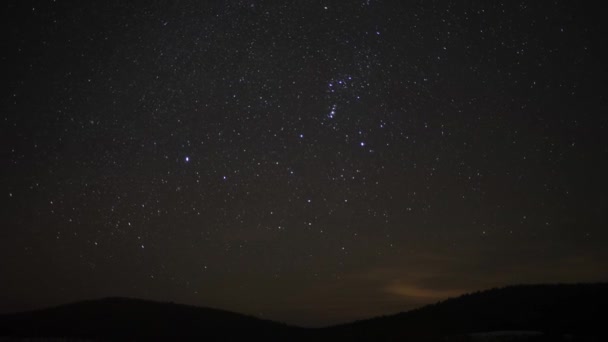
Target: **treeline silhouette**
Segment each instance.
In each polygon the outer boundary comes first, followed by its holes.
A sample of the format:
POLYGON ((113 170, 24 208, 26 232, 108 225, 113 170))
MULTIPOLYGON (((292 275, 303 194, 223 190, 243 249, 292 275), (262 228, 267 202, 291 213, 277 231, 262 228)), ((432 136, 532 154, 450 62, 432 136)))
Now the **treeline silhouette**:
POLYGON ((448 340, 461 341, 474 340, 469 334, 477 332, 504 331, 533 331, 542 332, 541 336, 528 336, 525 340, 544 341, 559 341, 566 340, 589 341, 604 340, 599 337, 608 337, 606 326, 608 303, 608 283, 595 284, 521 285, 494 289, 468 294, 407 312, 328 328, 325 335, 343 339, 362 340, 409 340, 413 341, 434 340, 448 340))
POLYGON ((10 341, 22 338, 62 338, 70 340, 120 340, 129 341, 152 340, 194 340, 219 341, 252 340, 309 341, 335 341, 344 340, 369 341, 603 341, 608 339, 605 326, 608 304, 608 283, 596 284, 554 285, 529 285, 513 286, 468 294, 404 313, 318 329, 305 329, 226 311, 175 304, 120 298, 113 298, 80 302, 32 312, 0 315, 0 341, 10 341), (497 331, 526 331, 535 333, 517 336, 508 334, 488 335, 472 333, 491 332, 497 331))

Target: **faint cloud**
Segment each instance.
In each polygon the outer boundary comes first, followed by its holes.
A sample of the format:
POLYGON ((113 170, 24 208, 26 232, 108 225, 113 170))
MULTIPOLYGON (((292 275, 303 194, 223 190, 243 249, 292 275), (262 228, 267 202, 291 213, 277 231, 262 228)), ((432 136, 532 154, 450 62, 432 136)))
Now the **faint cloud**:
POLYGON ((402 282, 394 282, 385 287, 384 289, 387 293, 403 297, 424 300, 439 300, 457 296, 467 292, 461 289, 443 289, 441 290, 424 288, 418 287, 414 285, 401 283, 402 282))

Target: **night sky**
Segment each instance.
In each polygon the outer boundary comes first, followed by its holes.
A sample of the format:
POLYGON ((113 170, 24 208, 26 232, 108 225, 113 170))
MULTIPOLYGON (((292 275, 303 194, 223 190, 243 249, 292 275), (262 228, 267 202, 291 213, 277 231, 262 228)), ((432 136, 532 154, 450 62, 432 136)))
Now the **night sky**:
POLYGON ((318 326, 407 310, 466 292, 509 284, 608 281, 608 61, 607 26, 601 9, 574 1, 319 1, 313 0, 255 1, 16 1, 3 2, 1 134, 0 313, 110 296, 125 296, 219 308, 299 325, 318 326))

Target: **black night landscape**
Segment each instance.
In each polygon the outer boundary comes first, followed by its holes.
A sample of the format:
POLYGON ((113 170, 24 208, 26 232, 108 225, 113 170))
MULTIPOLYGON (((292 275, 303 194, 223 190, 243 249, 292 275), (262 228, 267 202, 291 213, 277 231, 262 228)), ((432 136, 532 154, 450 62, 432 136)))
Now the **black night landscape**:
POLYGON ((608 65, 608 24, 601 2, 578 1, 337 0, 158 0, 142 1, 10 0, 3 2, 1 60, 3 83, 0 134, 0 341, 353 341, 608 341, 608 65))

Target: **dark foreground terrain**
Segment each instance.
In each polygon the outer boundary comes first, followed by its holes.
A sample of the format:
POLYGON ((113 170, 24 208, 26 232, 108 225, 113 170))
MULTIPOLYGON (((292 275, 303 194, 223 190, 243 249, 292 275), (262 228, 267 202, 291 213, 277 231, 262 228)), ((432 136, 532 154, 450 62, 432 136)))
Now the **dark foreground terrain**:
POLYGON ((606 326, 608 302, 608 284, 579 284, 575 285, 536 285, 514 286, 469 294, 411 311, 342 325, 318 329, 305 329, 234 313, 219 310, 182 305, 121 298, 112 298, 82 302, 31 312, 4 315, 0 315, 0 341, 30 340, 37 341, 95 341, 122 340, 127 341, 150 340, 224 340, 334 341, 338 340, 399 341, 608 341, 606 326))

